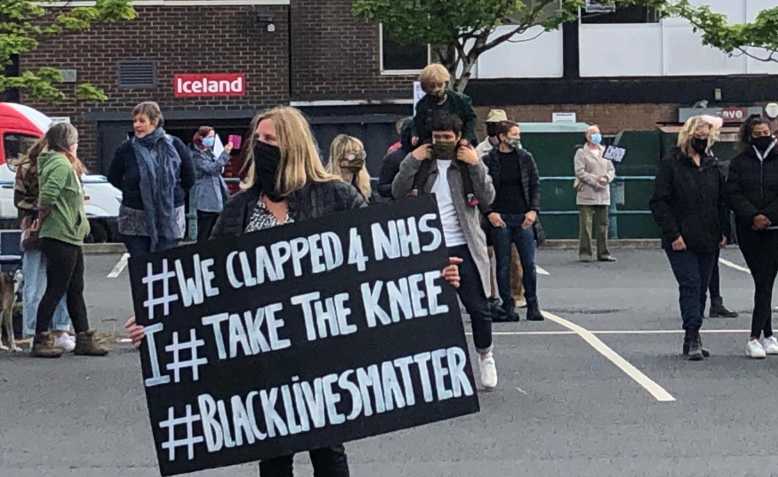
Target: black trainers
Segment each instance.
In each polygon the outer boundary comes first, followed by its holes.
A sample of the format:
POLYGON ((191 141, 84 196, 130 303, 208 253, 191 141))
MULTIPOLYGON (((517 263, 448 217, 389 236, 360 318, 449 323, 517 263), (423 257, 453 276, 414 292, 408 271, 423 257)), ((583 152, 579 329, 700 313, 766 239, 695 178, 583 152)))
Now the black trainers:
POLYGON ((493 309, 492 316, 492 321, 497 323, 504 322, 518 322, 520 319, 514 308, 512 306, 507 308, 501 307, 497 307, 499 311, 493 309))

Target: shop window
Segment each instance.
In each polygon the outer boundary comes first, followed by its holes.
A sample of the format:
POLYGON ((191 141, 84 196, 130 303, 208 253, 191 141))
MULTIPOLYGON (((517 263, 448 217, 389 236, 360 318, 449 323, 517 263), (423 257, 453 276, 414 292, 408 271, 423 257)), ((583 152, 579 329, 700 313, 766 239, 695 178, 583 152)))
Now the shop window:
POLYGON ((155 64, 150 61, 124 61, 119 63, 119 72, 118 70, 119 86, 122 88, 152 88, 156 86, 155 64))
POLYGON ((409 45, 401 43, 384 34, 382 26, 380 27, 381 63, 381 72, 387 74, 413 74, 418 72, 428 64, 430 59, 430 50, 429 45, 409 45))
POLYGON ((586 4, 581 10, 581 23, 590 24, 658 23, 661 20, 660 16, 655 8, 642 6, 618 6, 607 0, 603 1, 587 0, 586 4))

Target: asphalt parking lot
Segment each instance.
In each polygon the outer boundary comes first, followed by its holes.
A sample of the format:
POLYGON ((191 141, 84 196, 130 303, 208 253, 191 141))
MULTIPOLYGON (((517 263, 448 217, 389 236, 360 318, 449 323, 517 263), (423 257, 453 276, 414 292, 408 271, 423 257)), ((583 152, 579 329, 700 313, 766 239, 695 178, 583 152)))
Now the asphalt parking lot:
MULTIPOLYGON (((541 250, 537 262, 547 273, 539 277, 541 305, 547 314, 547 321, 495 324, 495 344, 500 383, 497 391, 480 395, 482 411, 475 415, 347 444, 353 476, 623 476, 778 476, 778 458, 775 454, 775 391, 778 386, 778 357, 753 362, 743 355, 750 321, 752 283, 738 249, 727 249, 721 256, 730 264, 721 267, 722 289, 726 305, 742 314, 738 319, 706 319, 703 339, 714 355, 703 362, 691 363, 679 358, 682 338, 675 283, 663 252, 656 250, 620 250, 615 264, 579 264, 573 251, 541 250)), ((54 361, 34 360, 20 354, 0 353, 0 476, 149 477, 158 474, 137 355, 127 344, 116 343, 114 353, 100 360, 70 356, 54 361)), ((131 310, 127 272, 108 278, 119 256, 89 256, 87 266, 87 298, 91 320, 102 331, 118 333, 131 310)), ((256 464, 201 473, 210 476, 257 476, 256 464)), ((312 475, 307 456, 298 456, 298 475, 312 475)))

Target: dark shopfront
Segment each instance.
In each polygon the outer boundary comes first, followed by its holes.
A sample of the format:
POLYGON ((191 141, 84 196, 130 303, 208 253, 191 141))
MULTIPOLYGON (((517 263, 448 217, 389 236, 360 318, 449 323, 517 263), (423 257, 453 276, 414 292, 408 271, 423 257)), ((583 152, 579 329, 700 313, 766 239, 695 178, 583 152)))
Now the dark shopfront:
MULTIPOLYGON (((328 162, 329 146, 336 135, 345 134, 357 137, 364 142, 368 155, 368 168, 373 178, 378 176, 382 159, 388 146, 395 141, 394 123, 405 115, 411 107, 406 105, 370 106, 350 106, 324 108, 298 105, 310 120, 324 162, 328 162)), ((194 133, 200 126, 207 125, 215 128, 222 141, 226 143, 228 135, 240 135, 245 143, 249 136, 249 125, 257 110, 201 110, 173 109, 163 111, 165 118, 165 129, 168 133, 181 139, 187 144, 191 144, 194 133)), ((116 149, 132 134, 132 125, 127 113, 87 113, 86 120, 96 123, 97 139, 98 174, 106 174, 116 149)), ((223 175, 228 178, 236 178, 242 166, 240 151, 234 151, 232 160, 223 175)))

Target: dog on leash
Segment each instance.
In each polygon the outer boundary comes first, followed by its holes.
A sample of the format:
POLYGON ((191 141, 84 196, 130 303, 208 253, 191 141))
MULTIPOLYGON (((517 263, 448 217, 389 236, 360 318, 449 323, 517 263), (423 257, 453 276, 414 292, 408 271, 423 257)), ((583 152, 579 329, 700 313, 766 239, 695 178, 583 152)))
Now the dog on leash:
POLYGON ((22 349, 16 346, 13 327, 13 317, 19 281, 17 278, 17 273, 4 272, 0 272, 0 323, 3 325, 1 329, 5 332, 7 345, 0 340, 0 350, 15 352, 22 351, 22 349))

